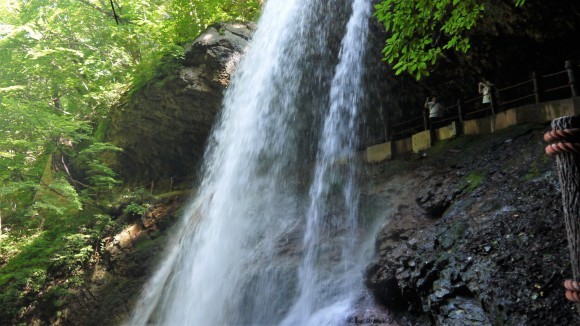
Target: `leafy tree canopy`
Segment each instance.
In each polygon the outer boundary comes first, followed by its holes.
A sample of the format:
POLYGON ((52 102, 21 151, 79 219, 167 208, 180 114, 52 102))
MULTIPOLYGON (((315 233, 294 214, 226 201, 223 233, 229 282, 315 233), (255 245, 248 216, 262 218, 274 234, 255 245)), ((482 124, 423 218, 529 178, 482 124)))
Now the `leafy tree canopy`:
POLYGON ((80 194, 80 188, 97 187, 84 193, 94 196, 103 192, 99 187, 115 185, 113 172, 100 161, 97 152, 119 150, 94 139, 94 128, 122 94, 154 77, 162 64, 183 57, 182 43, 193 39, 208 25, 218 20, 254 20, 259 13, 261 0, 225 0, 50 0, 0 0, 0 182, 4 185, 0 191, 0 212, 14 206, 7 199, 22 203, 24 194, 31 198, 36 191, 32 185, 38 184, 45 169, 48 154, 59 156, 52 163, 63 165, 58 170, 80 194), (62 153, 70 160, 76 159, 85 171, 81 171, 89 184, 75 183, 69 170, 68 162, 62 159, 62 153))
MULTIPOLYGON (((470 47, 470 34, 486 10, 484 0, 384 0, 375 6, 375 15, 388 34, 385 46, 383 50, 384 60, 391 64, 397 75, 406 72, 412 75, 417 79, 429 75, 429 68, 448 50, 467 52, 470 47)), ((513 0, 516 6, 524 5, 525 0, 513 0)))

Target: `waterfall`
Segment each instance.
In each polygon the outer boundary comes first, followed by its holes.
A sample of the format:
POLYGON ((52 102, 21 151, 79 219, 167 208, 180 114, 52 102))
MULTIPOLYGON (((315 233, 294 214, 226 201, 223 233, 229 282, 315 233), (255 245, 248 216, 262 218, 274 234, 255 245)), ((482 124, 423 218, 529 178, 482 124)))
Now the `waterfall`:
POLYGON ((310 187, 310 200, 303 243, 305 254, 299 273, 300 289, 299 297, 283 323, 291 325, 312 325, 337 324, 347 314, 353 299, 353 284, 358 271, 353 258, 356 237, 358 197, 355 179, 355 158, 358 109, 363 96, 362 79, 364 71, 363 60, 368 27, 367 20, 370 14, 370 5, 367 0, 354 0, 353 11, 343 38, 339 55, 339 60, 330 90, 330 108, 324 119, 324 124, 318 150, 313 181, 310 187), (323 260, 331 260, 322 264, 323 260))
POLYGON ((225 95, 222 114, 212 133, 204 159, 203 176, 198 192, 177 227, 178 231, 155 275, 148 282, 129 321, 130 325, 239 325, 243 324, 268 325, 333 325, 345 323, 353 311, 355 301, 361 292, 365 253, 372 241, 362 241, 363 228, 358 223, 358 197, 355 154, 359 124, 358 110, 363 100, 362 78, 364 74, 363 64, 371 5, 369 0, 269 0, 266 4, 250 49, 240 64, 225 95))

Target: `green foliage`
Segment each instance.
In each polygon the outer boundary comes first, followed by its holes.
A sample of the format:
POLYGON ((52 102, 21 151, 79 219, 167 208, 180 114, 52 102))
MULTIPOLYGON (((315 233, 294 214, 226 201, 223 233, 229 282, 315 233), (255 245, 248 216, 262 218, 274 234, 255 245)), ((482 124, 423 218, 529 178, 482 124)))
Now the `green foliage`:
MULTIPOLYGON (((13 319, 23 312, 19 309, 40 297, 43 303, 52 305, 56 308, 60 307, 62 298, 68 293, 68 289, 77 288, 83 286, 82 269, 89 263, 103 233, 115 226, 108 215, 71 215, 65 217, 65 223, 60 223, 58 227, 54 227, 47 231, 37 231, 29 234, 12 231, 0 237, 0 261, 5 261, 0 270, 0 307, 0 324, 10 324, 13 319), (67 280, 60 286, 53 286, 54 278, 63 278, 67 280)), ((51 311, 56 314, 57 310, 51 311)))
POLYGON ((123 26, 123 28, 134 28, 135 34, 142 34, 150 40, 147 46, 154 45, 154 51, 144 50, 132 71, 132 81, 133 89, 137 89, 155 78, 160 77, 173 70, 184 56, 184 50, 181 45, 196 38, 207 26, 216 21, 245 20, 256 20, 260 11, 261 1, 257 0, 242 1, 238 0, 208 0, 191 2, 191 0, 174 0, 168 2, 164 1, 144 2, 135 1, 130 6, 125 5, 123 9, 126 13, 122 16, 133 22, 139 22, 134 26, 123 26), (143 18, 143 12, 148 13, 143 18))
POLYGON ((542 171, 540 169, 536 162, 533 162, 531 166, 530 165, 530 169, 526 175, 524 175, 524 180, 529 181, 534 179, 540 176, 542 171))
POLYGON ((154 198, 151 193, 143 188, 138 188, 120 197, 119 207, 124 207, 122 210, 123 214, 132 219, 142 218, 145 214, 149 206, 149 202, 154 198))
POLYGON ((123 212, 128 215, 140 217, 144 215, 147 210, 147 207, 136 203, 129 203, 131 204, 127 205, 123 212))
POLYGON ((74 155, 75 164, 84 170, 85 176, 90 184, 85 193, 97 199, 106 194, 110 194, 114 187, 121 183, 115 178, 116 176, 115 172, 103 161, 103 154, 106 152, 116 152, 121 151, 121 149, 109 143, 94 142, 74 155))
POLYGON ((537 160, 532 161, 531 164, 528 164, 529 169, 528 171, 524 176, 524 180, 529 181, 537 178, 541 176, 545 171, 546 173, 546 167, 551 165, 550 164, 550 156, 546 155, 542 155, 544 156, 540 156, 537 160))
POLYGON ((47 184, 43 184, 39 191, 37 192, 37 196, 28 213, 26 214, 32 217, 42 215, 46 217, 49 216, 61 216, 67 212, 74 212, 83 208, 76 190, 63 176, 59 176, 47 184))
MULTIPOLYGON (((255 19, 259 12, 261 0, 209 0, 193 1, 187 0, 155 1, 131 0, 115 4, 120 24, 115 23, 109 2, 93 0, 32 0, 28 1, 0 1, 0 136, 0 181, 4 186, 0 191, 0 212, 14 216, 24 216, 21 210, 29 209, 49 155, 56 153, 62 163, 60 167, 66 179, 77 192, 84 190, 82 196, 100 199, 118 184, 113 172, 102 160, 102 152, 119 150, 102 146, 107 123, 101 123, 94 133, 92 127, 107 116, 110 108, 124 94, 173 69, 183 58, 183 43, 193 39, 208 25, 217 20, 255 19), (76 171, 68 171, 66 158, 77 160, 76 171), (74 180, 73 172, 81 175, 86 180, 74 180), (7 209, 16 205, 18 210, 7 209)), ((51 203, 38 203, 37 207, 60 213, 58 206, 51 203)), ((62 183, 54 186, 73 195, 62 183)))
MULTIPOLYGON (((375 6, 375 15, 380 23, 382 23, 388 35, 385 46, 383 50, 384 60, 391 64, 397 75, 406 72, 418 79, 429 74, 429 67, 434 65, 439 58, 448 50, 466 52, 470 49, 470 34, 485 11, 484 0, 404 0, 384 0, 375 6)), ((516 7, 524 4, 525 0, 514 0, 516 7)))
POLYGON ((482 174, 477 172, 470 172, 468 175, 464 176, 463 181, 466 191, 471 192, 478 188, 481 184, 483 181, 485 177, 486 176, 482 174))

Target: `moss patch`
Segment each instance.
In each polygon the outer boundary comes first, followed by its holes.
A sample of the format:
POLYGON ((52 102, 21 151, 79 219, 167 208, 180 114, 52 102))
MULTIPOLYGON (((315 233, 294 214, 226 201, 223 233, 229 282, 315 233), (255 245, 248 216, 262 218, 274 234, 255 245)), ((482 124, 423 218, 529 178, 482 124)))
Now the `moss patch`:
POLYGON ((483 181, 485 177, 485 175, 479 172, 470 172, 470 173, 463 177, 463 184, 467 192, 471 192, 478 188, 481 184, 483 181))

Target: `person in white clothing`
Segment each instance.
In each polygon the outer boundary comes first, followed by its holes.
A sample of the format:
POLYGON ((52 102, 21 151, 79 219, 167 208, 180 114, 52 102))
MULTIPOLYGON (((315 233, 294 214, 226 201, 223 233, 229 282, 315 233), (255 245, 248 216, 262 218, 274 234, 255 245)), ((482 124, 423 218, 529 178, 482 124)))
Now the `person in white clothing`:
POLYGON ((482 100, 482 104, 487 104, 491 103, 491 94, 492 88, 494 85, 486 79, 485 79, 481 82, 479 82, 478 87, 478 92, 483 95, 482 100))
POLYGON ((425 108, 427 108, 429 112, 429 116, 430 120, 434 118, 438 118, 442 117, 442 113, 441 106, 437 99, 437 97, 433 96, 430 101, 429 97, 427 97, 425 104, 425 108))
POLYGON ((442 107, 438 101, 436 96, 432 96, 431 99, 427 97, 424 107, 428 109, 429 119, 429 128, 431 141, 430 141, 433 146, 435 139, 435 132, 434 125, 437 120, 443 116, 442 107))

